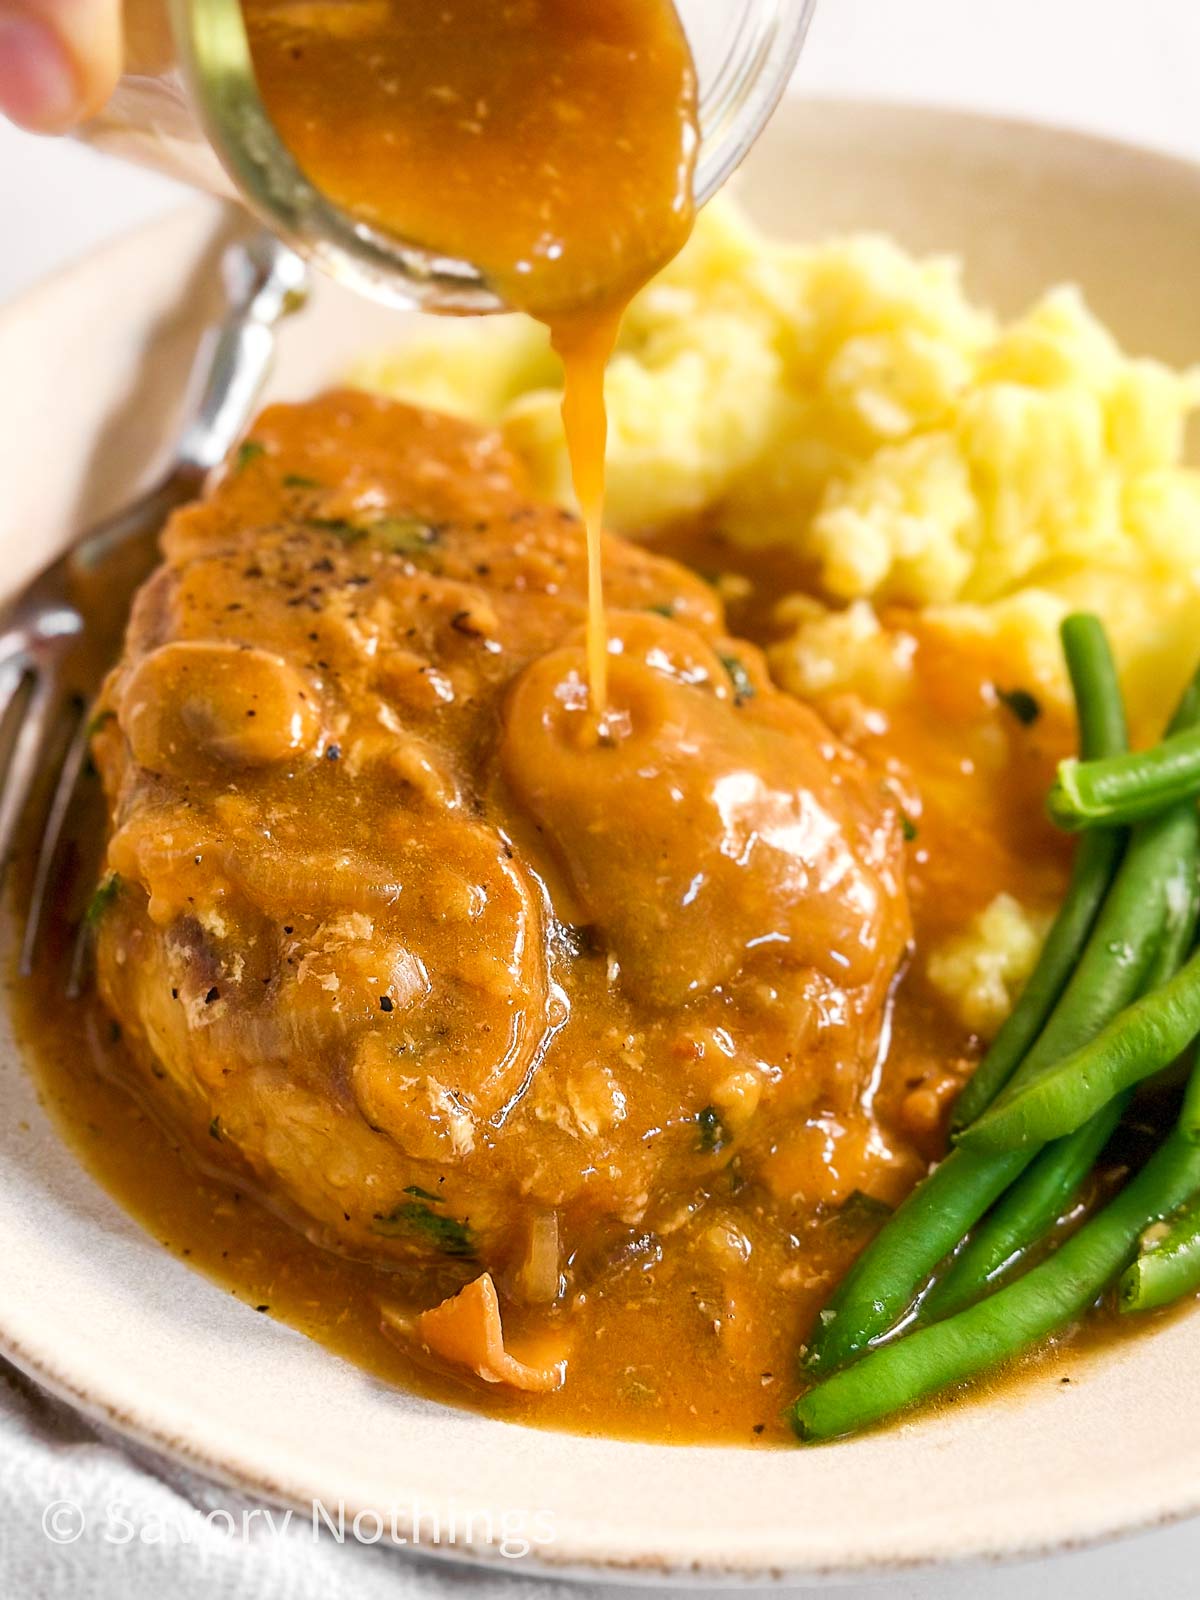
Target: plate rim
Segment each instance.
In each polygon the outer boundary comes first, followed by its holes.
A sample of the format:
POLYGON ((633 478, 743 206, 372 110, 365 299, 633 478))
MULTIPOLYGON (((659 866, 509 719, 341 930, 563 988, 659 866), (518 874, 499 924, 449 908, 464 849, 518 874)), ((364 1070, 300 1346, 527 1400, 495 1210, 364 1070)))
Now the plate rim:
MULTIPOLYGON (((1047 1539, 1023 1540, 1019 1532, 1006 1538, 996 1529, 992 1539, 968 1551, 907 1557, 872 1554, 862 1561, 803 1562, 769 1570, 754 1564, 745 1551, 732 1551, 728 1561, 695 1566, 681 1553, 649 1552, 627 1559, 594 1551, 532 1552, 517 1562, 502 1557, 490 1543, 455 1545, 447 1549, 423 1545, 420 1554, 452 1563, 472 1562, 494 1570, 546 1577, 638 1582, 728 1582, 851 1579, 974 1565, 993 1565, 1083 1550, 1118 1538, 1165 1527, 1200 1514, 1200 1484, 1181 1483, 1175 1500, 1144 1494, 1125 1517, 1082 1531, 1047 1539)), ((321 1494, 308 1495, 308 1483, 266 1473, 248 1460, 236 1462, 204 1448, 196 1438, 176 1435, 150 1405, 132 1405, 113 1388, 90 1387, 60 1362, 61 1351, 31 1349, 0 1320, 0 1354, 55 1395, 100 1424, 223 1485, 282 1506, 307 1506, 321 1494)), ((1137 162, 1200 190, 1200 162, 1170 151, 1057 122, 900 100, 803 93, 789 95, 775 115, 782 121, 796 105, 827 108, 842 115, 887 115, 925 125, 971 123, 1003 137, 1053 138, 1092 155, 1137 162)), ((69 261, 0 306, 0 338, 12 321, 43 317, 59 297, 73 293, 75 284, 147 249, 170 253, 200 226, 201 216, 219 219, 222 204, 206 197, 184 197, 162 216, 124 232, 69 261)), ((734 1447, 712 1447, 713 1455, 750 1453, 734 1447)), ((664 1445, 651 1447, 664 1453, 680 1447, 664 1445)))

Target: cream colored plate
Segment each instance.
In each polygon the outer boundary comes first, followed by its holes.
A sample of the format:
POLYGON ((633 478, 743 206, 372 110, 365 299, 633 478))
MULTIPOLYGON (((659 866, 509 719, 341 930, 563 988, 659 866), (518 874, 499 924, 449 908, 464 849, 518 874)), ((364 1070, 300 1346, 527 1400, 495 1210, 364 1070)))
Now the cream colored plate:
MULTIPOLYGON (((255 1314, 165 1253, 96 1188, 49 1126, 0 1019, 0 1349, 46 1384, 131 1434, 219 1477, 279 1500, 404 1511, 413 1507, 501 1528, 505 1514, 545 1513, 556 1534, 534 1559, 571 1570, 809 1578, 1060 1548, 1195 1512, 1200 1493, 1200 1312, 1070 1367, 1070 1386, 1047 1364, 988 1399, 954 1406, 861 1440, 796 1452, 661 1448, 550 1434, 490 1421, 394 1392, 273 1321, 255 1314)), ((1133 348, 1184 362, 1200 358, 1200 169, 1116 146, 1026 126, 925 111, 787 103, 744 173, 743 195, 769 226, 800 236, 859 226, 890 230, 910 246, 963 251, 971 289, 1013 309, 1049 281, 1072 276, 1133 348)), ((165 443, 194 336, 213 306, 213 247, 222 219, 202 204, 117 244, 23 298, 0 316, 4 427, 0 430, 0 546, 6 583, 15 584, 76 526, 119 502, 165 443)), ((285 333, 274 393, 298 396, 331 379, 364 344, 398 337, 397 320, 324 286, 311 312, 285 333)), ((477 1537, 472 1553, 494 1559, 496 1547, 477 1537)))

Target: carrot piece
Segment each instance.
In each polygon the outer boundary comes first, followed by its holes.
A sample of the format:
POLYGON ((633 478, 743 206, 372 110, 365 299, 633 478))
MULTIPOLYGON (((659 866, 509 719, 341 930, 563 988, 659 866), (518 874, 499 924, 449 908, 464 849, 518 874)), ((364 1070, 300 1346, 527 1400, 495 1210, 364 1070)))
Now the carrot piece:
POLYGON ((566 1358, 536 1366, 521 1361, 505 1348, 498 1296, 490 1273, 484 1273, 455 1295, 408 1321, 385 1309, 384 1320, 387 1328, 412 1334, 430 1353, 446 1361, 467 1366, 486 1382, 503 1384, 529 1392, 550 1392, 562 1387, 566 1373, 566 1358))

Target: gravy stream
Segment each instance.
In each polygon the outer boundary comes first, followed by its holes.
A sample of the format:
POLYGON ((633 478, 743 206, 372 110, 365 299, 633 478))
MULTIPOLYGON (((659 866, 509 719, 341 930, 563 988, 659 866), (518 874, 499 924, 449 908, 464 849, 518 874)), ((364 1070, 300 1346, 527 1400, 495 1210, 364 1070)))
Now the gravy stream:
POLYGON ((603 389, 605 368, 614 348, 623 308, 622 304, 603 313, 590 313, 572 322, 560 320, 552 327, 552 341, 564 364, 563 420, 574 486, 586 532, 588 559, 587 666, 594 715, 592 733, 600 731, 607 708, 607 630, 605 618, 602 560, 602 532, 605 492, 604 462, 607 438, 607 416, 603 389))
POLYGON ((377 228, 477 266, 505 303, 546 323, 567 371, 563 412, 576 495, 587 527, 591 566, 587 656, 595 726, 605 714, 606 646, 600 555, 606 425, 602 380, 624 309, 634 294, 681 248, 692 227, 692 176, 698 138, 696 80, 688 45, 671 0, 515 0, 444 0, 434 7, 415 0, 242 0, 263 102, 309 179, 345 209, 377 228))

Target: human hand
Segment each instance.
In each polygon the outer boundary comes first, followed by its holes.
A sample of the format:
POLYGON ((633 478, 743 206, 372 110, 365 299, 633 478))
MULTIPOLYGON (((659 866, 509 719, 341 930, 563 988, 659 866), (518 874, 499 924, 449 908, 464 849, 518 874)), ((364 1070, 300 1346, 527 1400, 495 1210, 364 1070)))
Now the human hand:
POLYGON ((59 134, 100 109, 114 88, 121 66, 121 0, 0 0, 0 113, 30 131, 59 134))

